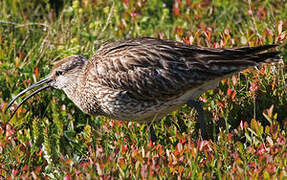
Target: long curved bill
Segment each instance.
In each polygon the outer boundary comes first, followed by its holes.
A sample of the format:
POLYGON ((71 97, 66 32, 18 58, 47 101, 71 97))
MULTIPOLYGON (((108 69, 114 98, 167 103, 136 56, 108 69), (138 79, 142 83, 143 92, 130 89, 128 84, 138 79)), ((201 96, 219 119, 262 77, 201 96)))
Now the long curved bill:
POLYGON ((43 86, 32 93, 22 100, 20 103, 12 113, 10 117, 10 119, 14 116, 16 112, 23 103, 25 103, 25 102, 36 94, 43 90, 44 90, 50 87, 50 85, 46 83, 48 83, 52 81, 52 79, 48 77, 46 78, 45 78, 39 81, 22 91, 15 97, 12 99, 5 109, 5 114, 7 111, 11 106, 18 98, 22 96, 27 92, 37 87, 43 85, 41 84, 45 84, 47 85, 43 86))

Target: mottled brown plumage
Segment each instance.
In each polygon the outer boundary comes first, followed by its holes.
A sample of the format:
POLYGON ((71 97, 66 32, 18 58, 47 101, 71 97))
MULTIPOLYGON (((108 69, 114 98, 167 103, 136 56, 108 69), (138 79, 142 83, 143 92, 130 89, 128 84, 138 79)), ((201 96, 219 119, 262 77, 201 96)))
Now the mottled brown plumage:
POLYGON ((16 98, 40 84, 47 83, 43 88, 52 87, 63 90, 72 101, 84 112, 93 115, 103 115, 114 119, 134 121, 150 121, 154 119, 160 119, 168 113, 197 98, 202 92, 216 87, 219 81, 239 71, 258 64, 276 62, 280 59, 277 55, 279 51, 267 52, 261 52, 274 47, 277 45, 268 45, 256 47, 250 47, 234 49, 215 49, 185 44, 180 42, 170 41, 153 38, 139 38, 137 39, 125 40, 105 45, 99 49, 90 60, 80 56, 70 56, 60 61, 45 79, 20 93, 14 100, 12 100, 8 107, 14 102, 16 98))

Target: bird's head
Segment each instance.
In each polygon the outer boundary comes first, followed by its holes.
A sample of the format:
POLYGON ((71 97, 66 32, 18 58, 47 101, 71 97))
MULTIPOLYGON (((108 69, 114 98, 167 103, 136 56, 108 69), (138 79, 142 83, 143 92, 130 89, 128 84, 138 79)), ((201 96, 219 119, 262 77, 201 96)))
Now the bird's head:
POLYGON ((55 65, 50 73, 47 77, 50 80, 49 85, 57 89, 63 89, 65 88, 74 82, 77 77, 81 75, 81 70, 83 67, 87 59, 84 57, 76 55, 72 55, 63 59, 55 65))
POLYGON ((81 70, 83 67, 87 59, 84 57, 76 55, 72 55, 61 60, 55 65, 47 77, 39 81, 22 91, 14 98, 13 98, 7 106, 5 110, 5 112, 7 111, 16 100, 27 92, 37 87, 42 86, 23 99, 20 103, 12 113, 10 118, 12 118, 20 106, 29 99, 41 91, 51 87, 58 89, 64 89, 75 82, 76 78, 80 75, 82 71, 81 70))

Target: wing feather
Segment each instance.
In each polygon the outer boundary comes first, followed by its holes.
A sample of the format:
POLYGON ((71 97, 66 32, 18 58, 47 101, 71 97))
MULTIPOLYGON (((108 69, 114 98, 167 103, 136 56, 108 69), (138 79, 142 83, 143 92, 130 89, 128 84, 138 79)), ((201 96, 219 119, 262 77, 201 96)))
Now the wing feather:
POLYGON ((99 49, 93 57, 90 62, 94 65, 93 68, 88 68, 92 75, 93 80, 98 81, 99 84, 115 89, 120 89, 126 92, 135 99, 143 100, 165 99, 179 95, 192 88, 195 88, 203 84, 218 78, 241 70, 256 65, 260 62, 268 62, 268 59, 277 58, 278 52, 257 54, 259 52, 274 47, 274 45, 264 46, 252 48, 228 49, 218 49, 206 48, 198 46, 183 44, 185 43, 157 39, 153 38, 137 38, 108 44, 99 49))

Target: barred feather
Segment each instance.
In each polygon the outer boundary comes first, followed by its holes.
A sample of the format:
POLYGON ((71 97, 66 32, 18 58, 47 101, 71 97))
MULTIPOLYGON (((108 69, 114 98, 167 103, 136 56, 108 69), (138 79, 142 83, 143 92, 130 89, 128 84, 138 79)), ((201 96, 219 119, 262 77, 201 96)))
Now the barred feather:
POLYGON ((127 40, 109 44, 99 49, 90 61, 91 66, 87 70, 86 74, 90 81, 95 81, 99 84, 115 89, 127 91, 132 98, 143 100, 152 100, 156 98, 160 100, 164 100, 173 96, 176 96, 188 90, 202 85, 219 78, 252 66, 255 66, 259 63, 265 62, 269 63, 280 59, 276 56, 279 52, 275 52, 258 54, 260 52, 276 46, 277 45, 267 45, 258 47, 250 48, 249 47, 236 49, 214 49, 185 44, 179 42, 169 41, 152 38, 140 38, 138 39, 127 40))

